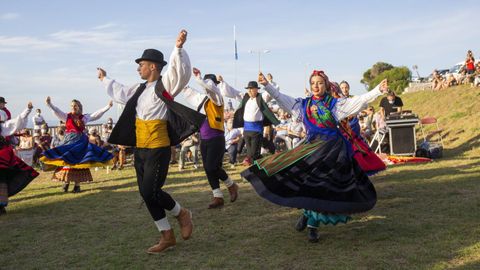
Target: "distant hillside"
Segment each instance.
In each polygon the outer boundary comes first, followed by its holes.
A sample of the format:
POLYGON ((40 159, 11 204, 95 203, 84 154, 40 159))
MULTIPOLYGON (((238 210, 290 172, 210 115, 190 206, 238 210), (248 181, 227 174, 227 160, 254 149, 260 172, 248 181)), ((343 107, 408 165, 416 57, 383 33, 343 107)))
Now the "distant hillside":
MULTIPOLYGON (((406 93, 400 96, 404 104, 404 110, 411 110, 421 118, 428 116, 436 117, 439 121, 440 128, 444 129, 443 135, 445 146, 445 157, 453 157, 461 155, 480 155, 480 88, 475 88, 464 86, 459 86, 437 91, 433 91, 429 90, 411 93, 406 93)), ((372 105, 378 107, 379 99, 374 101, 372 105)), ((417 133, 417 139, 421 139, 420 133, 417 133)))

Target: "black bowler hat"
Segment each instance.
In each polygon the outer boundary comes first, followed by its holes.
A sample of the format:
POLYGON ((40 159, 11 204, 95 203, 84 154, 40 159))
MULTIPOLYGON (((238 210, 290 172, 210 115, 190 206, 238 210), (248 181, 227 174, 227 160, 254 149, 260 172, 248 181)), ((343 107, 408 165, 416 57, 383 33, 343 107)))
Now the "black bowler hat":
POLYGON ((0 103, 8 103, 6 102, 4 97, 0 97, 0 103))
POLYGON ((259 89, 258 83, 255 81, 250 81, 245 89, 247 89, 254 88, 259 89))
POLYGON ((209 79, 211 80, 217 85, 219 84, 219 80, 218 82, 217 78, 215 74, 205 74, 203 79, 205 80, 209 79))
POLYGON ((162 67, 166 65, 167 63, 165 60, 164 62, 164 58, 163 54, 159 51, 155 49, 145 49, 143 53, 141 57, 141 58, 136 59, 135 62, 138 63, 141 61, 150 61, 161 65, 162 67))

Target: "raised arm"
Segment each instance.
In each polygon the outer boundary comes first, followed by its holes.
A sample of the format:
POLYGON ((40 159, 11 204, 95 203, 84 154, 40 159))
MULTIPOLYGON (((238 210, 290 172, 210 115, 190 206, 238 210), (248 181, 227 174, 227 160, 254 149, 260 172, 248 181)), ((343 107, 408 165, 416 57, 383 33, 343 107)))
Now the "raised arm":
POLYGON ((271 97, 277 101, 279 105, 283 110, 288 112, 293 115, 297 116, 301 115, 302 103, 301 104, 302 98, 294 98, 285 94, 281 93, 278 88, 273 87, 266 79, 263 74, 259 73, 259 82, 263 85, 266 92, 270 94, 271 97))
POLYGON ((243 97, 242 94, 242 92, 234 88, 224 81, 223 82, 223 78, 220 76, 217 77, 219 81, 218 87, 222 96, 230 98, 234 98, 238 101, 241 102, 243 97))
POLYGON ((206 91, 206 94, 212 101, 214 103, 218 106, 222 106, 224 104, 222 95, 221 94, 220 90, 215 84, 212 80, 203 80, 201 77, 201 73, 199 69, 193 68, 193 72, 197 83, 206 91))
POLYGON ((99 119, 113 106, 113 101, 109 101, 108 105, 98 110, 93 113, 89 114, 85 114, 83 119, 84 119, 85 124, 86 123, 98 120, 99 119))
POLYGON ((18 116, 10 120, 5 121, 5 122, 0 124, 1 126, 1 135, 4 136, 9 136, 20 130, 25 128, 28 122, 28 116, 32 110, 33 106, 31 102, 29 102, 26 109, 18 116))
POLYGON ((194 89, 189 86, 186 86, 183 91, 182 91, 187 102, 196 109, 201 103, 205 97, 205 94, 201 94, 201 93, 194 89))
POLYGON ((125 105, 130 98, 134 95, 136 89, 138 88, 139 84, 133 85, 135 86, 128 87, 108 77, 106 71, 101 68, 97 68, 98 72, 98 78, 103 84, 107 91, 107 93, 115 102, 120 104, 125 105))
POLYGON ((48 96, 46 99, 46 105, 51 109, 53 113, 59 120, 66 121, 67 117, 67 114, 62 111, 51 103, 51 98, 48 96))
POLYGON ((333 111, 336 118, 339 121, 351 115, 355 115, 367 108, 369 102, 373 101, 373 100, 387 91, 388 91, 388 84, 386 78, 378 85, 372 90, 366 93, 361 95, 348 98, 344 98, 338 99, 337 103, 333 111))
POLYGON ((174 97, 180 93, 185 87, 188 83, 191 77, 191 66, 189 57, 187 53, 183 48, 184 43, 186 42, 187 36, 187 31, 183 30, 179 33, 176 41, 176 45, 170 56, 168 65, 167 69, 165 73, 162 77, 162 81, 164 85, 166 90, 174 97))

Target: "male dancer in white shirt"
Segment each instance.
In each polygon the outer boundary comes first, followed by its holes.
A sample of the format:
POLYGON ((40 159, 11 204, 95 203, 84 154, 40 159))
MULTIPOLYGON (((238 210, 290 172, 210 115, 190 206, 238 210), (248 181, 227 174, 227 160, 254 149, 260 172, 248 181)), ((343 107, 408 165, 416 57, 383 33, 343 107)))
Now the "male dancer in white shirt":
POLYGON ((175 236, 166 216, 165 210, 171 212, 177 219, 180 225, 182 238, 186 240, 190 238, 193 228, 190 211, 184 208, 167 193, 162 188, 166 180, 171 154, 170 144, 173 139, 167 112, 171 111, 170 105, 175 97, 187 84, 191 76, 191 67, 189 57, 183 47, 187 37, 187 32, 182 29, 176 41, 176 45, 169 59, 170 63, 164 76, 160 76, 162 69, 166 64, 160 51, 153 49, 146 49, 141 58, 136 60, 139 66, 137 70, 140 76, 146 83, 127 87, 107 77, 105 70, 99 69, 98 76, 105 86, 108 94, 118 103, 125 104, 125 109, 110 136, 109 142, 117 144, 135 146, 135 168, 140 193, 156 225, 162 236, 159 243, 149 248, 147 252, 152 254, 160 253, 168 248, 175 246, 176 242, 175 236), (163 91, 158 90, 163 87, 163 91))

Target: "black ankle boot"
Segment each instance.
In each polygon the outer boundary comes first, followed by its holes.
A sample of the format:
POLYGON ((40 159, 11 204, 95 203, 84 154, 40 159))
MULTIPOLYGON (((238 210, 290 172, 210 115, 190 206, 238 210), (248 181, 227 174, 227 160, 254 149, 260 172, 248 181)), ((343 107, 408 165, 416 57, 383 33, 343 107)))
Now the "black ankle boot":
POLYGON ((0 206, 0 216, 6 214, 7 213, 5 207, 4 206, 0 206))
POLYGON ((313 228, 309 227, 307 231, 308 231, 308 241, 312 243, 315 243, 319 241, 319 237, 317 228, 313 228))
POLYGON ((64 183, 62 187, 62 189, 64 192, 68 192, 69 184, 68 183, 64 183))
POLYGON ((71 192, 76 193, 80 193, 81 191, 80 186, 76 186, 78 185, 74 186, 73 191, 71 192))
POLYGON ((304 215, 302 214, 300 218, 298 220, 295 226, 295 229, 300 232, 304 230, 305 230, 306 226, 307 228, 307 224, 308 218, 304 215))

